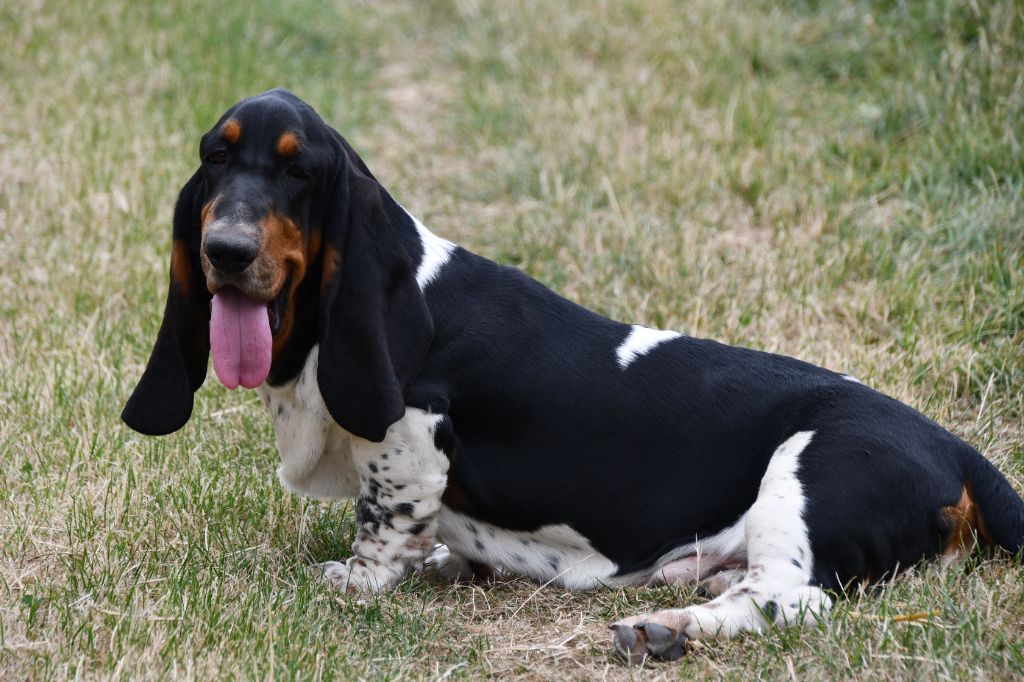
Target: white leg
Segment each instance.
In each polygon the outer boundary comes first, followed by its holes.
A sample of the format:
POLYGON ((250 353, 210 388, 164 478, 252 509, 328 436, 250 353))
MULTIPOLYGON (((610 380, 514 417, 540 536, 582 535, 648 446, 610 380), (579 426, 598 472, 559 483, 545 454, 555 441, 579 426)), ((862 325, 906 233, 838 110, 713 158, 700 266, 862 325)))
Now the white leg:
POLYGON ((633 663, 649 655, 670 659, 683 655, 687 639, 717 637, 733 637, 743 631, 761 632, 768 624, 791 625, 825 618, 832 602, 819 588, 808 585, 812 569, 812 558, 806 525, 803 520, 804 496, 797 474, 799 456, 810 443, 814 432, 799 432, 777 448, 763 477, 757 499, 746 516, 745 529, 749 569, 743 580, 727 589, 707 604, 667 610, 648 615, 627 618, 612 625, 616 649, 633 663))
POLYGON ((353 592, 370 592, 392 588, 414 564, 420 562, 436 545, 437 517, 447 480, 448 458, 434 445, 434 432, 444 417, 408 407, 405 417, 390 427, 383 442, 375 443, 357 438, 352 439, 352 457, 360 478, 360 495, 356 504, 358 531, 353 547, 353 556, 345 562, 328 562, 319 566, 327 579, 340 588, 353 592))

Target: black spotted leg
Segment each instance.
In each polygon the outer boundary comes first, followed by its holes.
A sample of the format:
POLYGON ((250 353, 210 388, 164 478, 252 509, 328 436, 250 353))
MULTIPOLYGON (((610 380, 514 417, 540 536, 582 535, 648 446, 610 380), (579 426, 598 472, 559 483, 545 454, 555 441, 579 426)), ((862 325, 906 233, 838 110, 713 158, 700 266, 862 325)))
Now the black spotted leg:
POLYGON ((353 437, 352 457, 360 477, 360 494, 356 502, 357 536, 353 544, 353 556, 344 562, 333 561, 318 565, 326 579, 339 588, 358 593, 374 592, 393 588, 414 565, 418 565, 436 544, 437 519, 447 479, 448 458, 435 444, 435 430, 445 417, 409 407, 404 417, 390 427, 383 442, 379 443, 353 437))

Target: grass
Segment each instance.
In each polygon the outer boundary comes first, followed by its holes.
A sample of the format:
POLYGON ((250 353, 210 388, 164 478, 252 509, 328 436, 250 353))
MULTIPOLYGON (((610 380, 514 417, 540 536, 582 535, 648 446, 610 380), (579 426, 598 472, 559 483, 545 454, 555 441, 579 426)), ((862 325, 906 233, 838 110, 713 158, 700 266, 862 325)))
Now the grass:
POLYGON ((295 0, 220 3, 32 0, 0 8, 0 217, 0 677, 5 679, 120 678, 594 678, 1011 678, 1024 672, 1024 572, 1009 563, 977 558, 962 566, 929 566, 840 602, 829 626, 707 643, 684 662, 628 671, 611 654, 606 623, 622 615, 699 599, 687 589, 657 588, 573 594, 517 580, 490 586, 436 587, 412 577, 394 593, 363 604, 325 589, 303 571, 311 561, 347 557, 353 530, 350 508, 292 497, 277 484, 272 429, 252 392, 229 393, 212 381, 199 392, 195 418, 181 432, 164 439, 143 438, 121 426, 117 414, 144 366, 162 308, 173 198, 195 165, 197 136, 235 99, 282 84, 311 102, 346 135, 393 194, 437 232, 481 254, 518 266, 563 294, 613 317, 786 353, 850 373, 919 409, 987 452, 1020 491, 1024 486, 1024 12, 1014 0, 883 2, 542 2, 306 3, 295 0))

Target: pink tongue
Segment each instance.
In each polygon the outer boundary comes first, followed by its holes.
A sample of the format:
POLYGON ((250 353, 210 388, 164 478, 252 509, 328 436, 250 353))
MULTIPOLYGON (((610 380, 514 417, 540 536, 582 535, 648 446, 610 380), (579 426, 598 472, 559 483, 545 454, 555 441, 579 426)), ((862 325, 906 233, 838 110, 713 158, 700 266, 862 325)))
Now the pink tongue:
POLYGON ((210 326, 210 341, 215 372, 222 383, 231 390, 241 385, 251 389, 259 385, 266 379, 270 369, 272 342, 267 305, 249 299, 233 287, 226 287, 213 296, 210 326))

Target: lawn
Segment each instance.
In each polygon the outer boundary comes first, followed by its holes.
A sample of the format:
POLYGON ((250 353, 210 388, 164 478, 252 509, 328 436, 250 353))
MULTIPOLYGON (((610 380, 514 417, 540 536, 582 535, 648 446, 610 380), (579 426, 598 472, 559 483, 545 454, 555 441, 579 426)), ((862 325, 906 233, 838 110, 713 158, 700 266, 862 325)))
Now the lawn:
POLYGON ((300 499, 280 488, 272 427, 255 394, 206 382, 189 425, 169 438, 146 438, 127 429, 117 417, 148 357, 166 294, 172 201, 197 164, 197 139, 233 101, 272 87, 286 86, 311 103, 354 145, 383 184, 433 231, 489 258, 520 267, 555 290, 611 317, 792 355, 845 372, 914 406, 978 447, 1024 491, 1024 7, 1014 0, 851 2, 476 1, 393 2, 13 0, 0 6, 0 660, 1 679, 116 678, 605 678, 1011 678, 1024 672, 1024 570, 981 555, 956 566, 922 566, 879 588, 853 591, 835 607, 829 626, 705 643, 682 662, 629 671, 612 653, 606 624, 624 615, 703 599, 689 588, 644 588, 577 594, 516 579, 492 585, 435 586, 411 577, 396 592, 364 603, 326 588, 304 570, 311 562, 348 557, 354 519, 349 505, 300 499))

